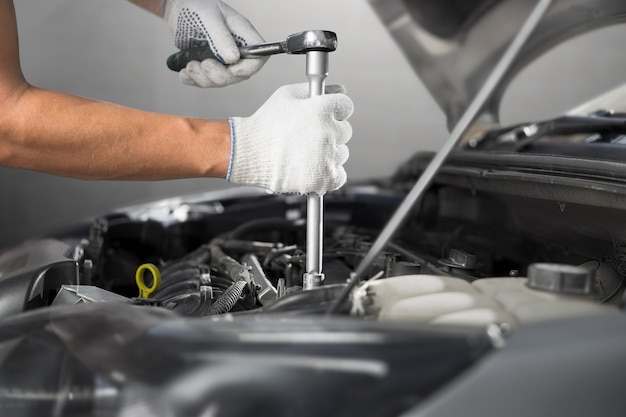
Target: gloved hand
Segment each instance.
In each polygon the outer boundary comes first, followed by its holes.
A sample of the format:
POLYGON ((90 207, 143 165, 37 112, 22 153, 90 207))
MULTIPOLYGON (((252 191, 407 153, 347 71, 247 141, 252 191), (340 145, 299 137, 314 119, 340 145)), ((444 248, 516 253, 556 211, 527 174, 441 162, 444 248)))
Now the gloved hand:
POLYGON ((249 78, 263 66, 267 58, 240 59, 238 46, 252 45, 265 41, 247 19, 222 1, 218 0, 166 0, 164 7, 164 16, 175 39, 175 45, 180 49, 202 46, 209 46, 218 60, 208 59, 201 62, 191 61, 179 74, 182 83, 202 87, 221 87, 240 82, 249 78))
POLYGON ((279 193, 323 194, 341 187, 346 182, 346 173, 342 165, 347 161, 349 154, 346 144, 352 134, 352 127, 347 120, 353 112, 353 104, 342 85, 331 85, 326 87, 326 95, 310 98, 308 83, 280 87, 252 116, 246 118, 234 117, 230 119, 232 148, 227 180, 234 183, 254 185, 279 193))

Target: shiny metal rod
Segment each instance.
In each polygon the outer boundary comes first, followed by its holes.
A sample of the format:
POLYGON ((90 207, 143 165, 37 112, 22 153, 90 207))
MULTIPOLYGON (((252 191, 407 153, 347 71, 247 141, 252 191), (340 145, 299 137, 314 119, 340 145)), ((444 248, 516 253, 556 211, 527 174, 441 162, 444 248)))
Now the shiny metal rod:
MULTIPOLYGON (((323 285, 324 275, 322 271, 323 237, 323 197, 314 193, 307 196, 307 205, 306 272, 303 277, 303 289, 305 290, 317 287, 323 285)), ((324 94, 325 86, 325 80, 328 74, 328 59, 329 53, 325 51, 308 51, 306 54, 306 74, 309 81, 309 93, 310 97, 316 97, 324 94)))
POLYGON ((537 4, 479 91, 451 133, 448 139, 434 157, 411 190, 381 232, 366 255, 356 269, 354 275, 349 283, 327 311, 328 315, 336 313, 348 297, 353 288, 363 279, 370 266, 398 229, 402 224, 414 205, 422 196, 445 161, 449 154, 461 138, 463 134, 480 113, 489 98, 500 83, 513 63, 515 59, 551 5, 552 0, 539 0, 537 4))

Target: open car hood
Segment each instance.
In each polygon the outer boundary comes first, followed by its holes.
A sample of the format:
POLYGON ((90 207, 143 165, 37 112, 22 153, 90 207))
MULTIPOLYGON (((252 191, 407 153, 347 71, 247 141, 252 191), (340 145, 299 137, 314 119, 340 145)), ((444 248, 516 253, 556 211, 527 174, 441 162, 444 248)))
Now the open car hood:
MULTIPOLYGON (((445 114, 450 129, 455 126, 526 19, 537 2, 533 0, 440 0, 435 2, 428 0, 369 0, 384 24, 399 45, 415 71, 445 114)), ((485 122, 497 122, 500 100, 507 86, 517 73, 543 53, 566 40, 586 32, 626 20, 626 3, 622 0, 555 0, 552 5, 485 105, 478 119, 485 122)))

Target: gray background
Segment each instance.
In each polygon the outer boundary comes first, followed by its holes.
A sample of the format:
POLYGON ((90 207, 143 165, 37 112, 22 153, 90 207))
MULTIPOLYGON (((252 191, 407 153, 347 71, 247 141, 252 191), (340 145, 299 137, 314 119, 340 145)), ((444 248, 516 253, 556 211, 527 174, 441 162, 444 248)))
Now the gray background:
MULTIPOLYGON (((175 50, 167 27, 162 20, 122 0, 14 0, 18 17, 22 67, 28 81, 34 85, 153 111, 209 118, 250 115, 280 85, 305 81, 303 57, 274 56, 257 75, 247 82, 223 89, 199 89, 179 84, 176 74, 166 68, 164 61, 175 50)), ((318 0, 314 2, 279 0, 230 0, 229 4, 249 18, 266 40, 279 40, 292 33, 307 29, 328 29, 339 33, 339 50, 331 55, 329 82, 340 82, 346 85, 356 107, 352 122, 355 134, 350 144, 351 157, 346 166, 350 180, 391 174, 395 166, 420 149, 436 150, 447 137, 444 118, 411 69, 365 0, 318 0)), ((77 220, 103 213, 112 208, 164 197, 229 187, 223 179, 198 179, 152 182, 98 182, 77 180, 0 167, 0 246, 56 230, 77 220)), ((626 33, 623 28, 611 28, 588 35, 576 45, 566 44, 529 68, 512 87, 504 102, 503 120, 510 122, 556 114, 573 106, 578 100, 590 97, 622 82, 626 59, 621 49, 626 33)))

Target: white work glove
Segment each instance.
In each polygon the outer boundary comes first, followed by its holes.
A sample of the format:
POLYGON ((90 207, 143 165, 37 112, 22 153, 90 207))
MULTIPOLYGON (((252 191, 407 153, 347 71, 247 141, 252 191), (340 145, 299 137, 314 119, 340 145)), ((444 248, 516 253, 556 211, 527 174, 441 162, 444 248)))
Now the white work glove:
POLYGON ((219 0, 166 0, 163 15, 175 39, 175 44, 180 50, 192 47, 209 46, 218 60, 208 59, 201 61, 191 61, 179 74, 182 83, 202 87, 221 87, 244 81, 260 70, 268 58, 258 58, 240 59, 238 46, 252 45, 264 42, 261 36, 246 18, 226 4, 219 0))
POLYGON ((349 154, 346 144, 352 135, 352 127, 347 120, 353 112, 353 104, 342 85, 330 85, 326 87, 326 95, 309 98, 308 83, 280 87, 252 116, 246 118, 234 117, 230 118, 232 148, 227 180, 234 183, 259 186, 276 193, 322 194, 340 188, 346 181, 346 173, 342 165, 347 161, 349 154))

